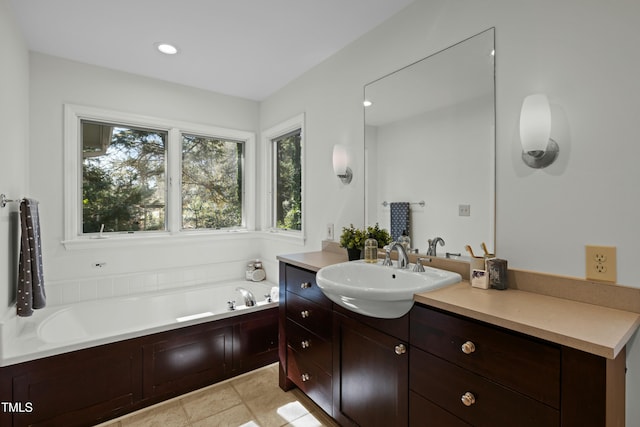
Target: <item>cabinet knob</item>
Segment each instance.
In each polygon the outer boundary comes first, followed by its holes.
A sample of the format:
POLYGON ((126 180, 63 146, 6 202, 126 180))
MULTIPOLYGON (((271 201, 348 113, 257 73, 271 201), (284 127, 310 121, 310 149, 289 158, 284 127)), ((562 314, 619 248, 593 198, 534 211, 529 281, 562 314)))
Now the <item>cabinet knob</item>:
POLYGON ((462 395, 461 400, 464 405, 468 407, 474 404, 476 400, 474 395, 470 392, 467 392, 462 395))
POLYGON ((304 340, 301 342, 301 346, 304 350, 305 349, 310 347, 310 343, 309 340, 304 340))
POLYGON ((308 318, 310 316, 310 312, 307 310, 303 310, 302 312, 301 310, 301 314, 300 312, 302 318, 305 319, 303 318, 308 318))
POLYGON ((309 282, 304 282, 299 286, 303 289, 306 289, 311 288, 312 284, 309 282))
POLYGON ((310 375, 307 373, 305 373, 301 375, 301 380, 304 382, 306 382, 310 380, 310 375))
POLYGON ((474 343, 470 341, 466 341, 461 347, 462 352, 466 354, 470 354, 474 352, 475 352, 476 348, 474 343))
POLYGON ((395 346, 395 352, 397 355, 401 355, 406 353, 406 347, 404 344, 400 344, 395 346))

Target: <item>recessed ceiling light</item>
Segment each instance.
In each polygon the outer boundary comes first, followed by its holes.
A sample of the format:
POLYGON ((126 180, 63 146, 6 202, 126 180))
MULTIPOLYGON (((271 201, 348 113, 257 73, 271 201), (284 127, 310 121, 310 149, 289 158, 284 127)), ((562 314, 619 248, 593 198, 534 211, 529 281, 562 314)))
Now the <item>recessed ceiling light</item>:
POLYGON ((178 48, 170 44, 164 43, 158 43, 157 42, 156 47, 161 53, 169 55, 173 55, 178 53, 178 48))

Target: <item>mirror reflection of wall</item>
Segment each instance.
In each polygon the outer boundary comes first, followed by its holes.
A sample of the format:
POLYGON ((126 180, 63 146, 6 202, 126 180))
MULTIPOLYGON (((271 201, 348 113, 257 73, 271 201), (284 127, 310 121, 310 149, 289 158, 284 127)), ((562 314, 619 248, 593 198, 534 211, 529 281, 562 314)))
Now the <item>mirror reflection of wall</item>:
POLYGON ((411 202, 411 247, 419 249, 420 253, 427 253, 427 240, 440 236, 446 242, 444 247, 438 247, 438 256, 447 252, 465 254, 465 245, 469 244, 481 253, 480 244, 485 241, 491 252, 495 242, 495 102, 494 75, 494 30, 490 29, 365 86, 365 100, 372 102, 365 110, 366 192, 366 223, 378 223, 385 228, 390 229, 390 209, 388 202, 411 202), (464 212, 468 206, 469 217, 464 212))

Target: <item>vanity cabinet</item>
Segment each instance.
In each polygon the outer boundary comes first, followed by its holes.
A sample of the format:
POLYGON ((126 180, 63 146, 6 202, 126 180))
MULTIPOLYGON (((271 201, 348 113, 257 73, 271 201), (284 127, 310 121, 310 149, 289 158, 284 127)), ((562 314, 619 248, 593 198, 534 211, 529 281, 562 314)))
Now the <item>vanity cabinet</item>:
POLYGON ((314 272, 284 263, 280 263, 280 387, 287 391, 296 385, 328 414, 332 414, 333 399, 332 394, 333 341, 332 320, 332 303, 317 286, 314 272))
POLYGON ((624 410, 620 411, 618 399, 624 401, 624 351, 616 360, 611 360, 449 313, 417 304, 411 311, 410 341, 411 345, 410 378, 410 426, 480 426, 515 425, 524 427, 624 426, 624 410))
POLYGON ((408 314, 399 319, 379 319, 362 316, 346 310, 336 305, 334 312, 334 418, 343 426, 391 427, 408 426, 408 386, 409 354, 408 331, 409 331, 408 314))

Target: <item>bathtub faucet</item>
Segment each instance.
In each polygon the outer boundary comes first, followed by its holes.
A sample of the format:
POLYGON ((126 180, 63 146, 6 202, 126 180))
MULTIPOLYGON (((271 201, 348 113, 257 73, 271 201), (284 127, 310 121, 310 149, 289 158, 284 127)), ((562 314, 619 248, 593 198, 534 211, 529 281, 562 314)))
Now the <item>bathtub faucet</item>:
POLYGON ((248 290, 244 288, 240 287, 236 288, 236 291, 239 291, 244 299, 245 303, 246 306, 249 307, 253 306, 257 303, 256 302, 254 295, 248 290))

